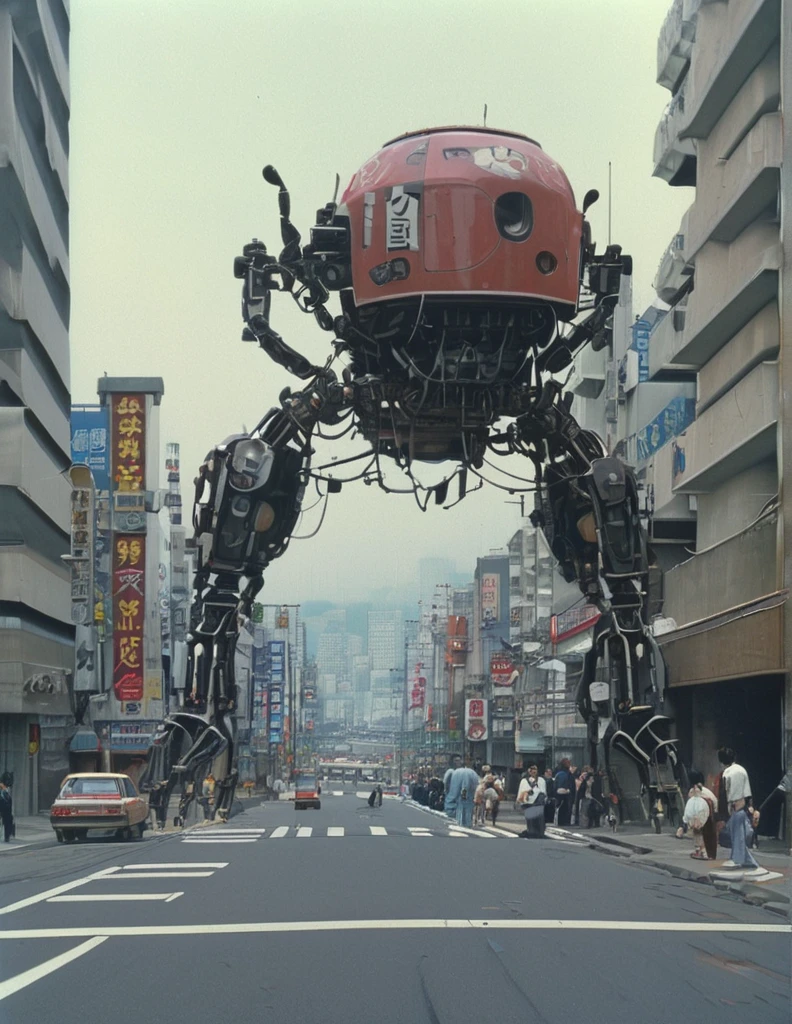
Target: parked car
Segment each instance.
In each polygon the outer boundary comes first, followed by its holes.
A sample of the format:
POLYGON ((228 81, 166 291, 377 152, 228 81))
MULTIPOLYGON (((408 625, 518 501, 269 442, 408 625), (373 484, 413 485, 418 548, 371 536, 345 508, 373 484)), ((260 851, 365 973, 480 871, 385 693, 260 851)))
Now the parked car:
POLYGON ((51 807, 50 820, 58 842, 72 842, 76 839, 84 840, 90 831, 113 831, 118 839, 142 838, 144 831, 148 826, 148 805, 138 792, 132 780, 127 775, 104 773, 80 773, 67 776, 56 799, 51 807))

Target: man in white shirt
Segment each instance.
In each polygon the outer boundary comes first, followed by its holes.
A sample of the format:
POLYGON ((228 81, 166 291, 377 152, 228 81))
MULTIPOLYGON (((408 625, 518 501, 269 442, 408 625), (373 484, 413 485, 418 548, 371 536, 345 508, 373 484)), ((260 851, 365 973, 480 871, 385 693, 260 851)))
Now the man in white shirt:
MULTIPOLYGON (((728 868, 757 869, 759 865, 747 847, 752 835, 752 816, 747 804, 752 796, 748 774, 744 767, 738 764, 733 750, 729 748, 721 748, 718 752, 718 759, 724 767, 720 781, 729 817, 727 827, 731 836, 732 848, 732 857, 724 863, 723 867, 728 868)), ((720 799, 721 807, 724 801, 722 794, 720 799)))

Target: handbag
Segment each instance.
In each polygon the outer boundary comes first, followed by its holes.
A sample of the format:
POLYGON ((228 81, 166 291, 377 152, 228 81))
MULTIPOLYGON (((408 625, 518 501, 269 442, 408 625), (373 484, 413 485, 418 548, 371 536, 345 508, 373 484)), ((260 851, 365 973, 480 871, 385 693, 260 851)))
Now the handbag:
POLYGON ((723 828, 718 835, 718 846, 728 849, 732 849, 732 839, 730 825, 730 821, 727 821, 723 828))

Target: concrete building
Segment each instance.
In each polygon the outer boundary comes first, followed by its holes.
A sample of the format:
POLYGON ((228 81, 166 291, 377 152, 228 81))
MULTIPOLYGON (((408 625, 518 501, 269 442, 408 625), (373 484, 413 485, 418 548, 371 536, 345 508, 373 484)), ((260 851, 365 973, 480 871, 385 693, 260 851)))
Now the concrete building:
POLYGON ((68 694, 74 661, 69 572, 61 557, 69 553, 70 485, 66 474, 70 466, 69 259, 69 16, 62 0, 44 4, 0 1, 0 774, 12 772, 15 813, 26 815, 48 806, 68 763, 66 755, 73 718, 68 694))
POLYGON ((782 133, 782 97, 792 95, 791 7, 776 0, 678 1, 672 5, 658 44, 658 80, 672 91, 672 100, 658 128, 654 172, 671 183, 695 183, 695 197, 664 260, 657 285, 673 308, 649 339, 649 374, 654 381, 693 376, 696 382, 696 418, 676 440, 655 453, 650 473, 656 520, 696 517, 696 551, 665 574, 663 614, 673 628, 663 636, 684 756, 712 777, 718 768, 715 752, 720 745, 731 745, 750 772, 755 794, 766 797, 790 763, 789 730, 783 735, 784 704, 790 708, 785 651, 792 629, 785 603, 790 571, 785 523, 791 499, 783 493, 784 468, 789 466, 789 385, 784 376, 782 324, 792 322, 789 309, 792 281, 787 253, 791 252, 792 132, 782 133))

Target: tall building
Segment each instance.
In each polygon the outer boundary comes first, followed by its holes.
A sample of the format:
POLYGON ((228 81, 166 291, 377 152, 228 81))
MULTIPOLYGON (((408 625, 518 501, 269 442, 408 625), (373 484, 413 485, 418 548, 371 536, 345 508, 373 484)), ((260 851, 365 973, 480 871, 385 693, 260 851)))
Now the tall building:
POLYGON ((368 643, 369 665, 372 671, 387 671, 393 668, 402 669, 404 658, 404 624, 401 610, 392 610, 372 611, 368 612, 368 643))
POLYGON ((673 259, 666 258, 657 283, 672 308, 649 340, 648 369, 651 380, 689 373, 696 381, 695 419, 680 437, 654 454, 651 479, 656 517, 664 508, 681 506, 696 522, 695 549, 664 576, 664 645, 684 758, 712 777, 718 770, 716 748, 731 745, 748 769, 755 795, 768 795, 792 761, 787 650, 792 634, 786 591, 790 584, 789 533, 791 501, 782 485, 792 449, 789 433, 792 374, 783 357, 783 325, 792 323, 792 262, 787 254, 792 250, 792 133, 783 131, 782 99, 791 95, 790 5, 771 0, 707 3, 673 3, 658 42, 658 79, 673 95, 657 132, 656 173, 670 182, 695 184, 694 199, 672 240, 673 259))
POLYGON ((0 381, 0 697, 0 775, 11 772, 16 813, 24 816, 48 805, 68 765, 66 757, 72 720, 68 677, 74 663, 69 570, 61 558, 69 553, 70 487, 66 474, 70 466, 69 253, 68 155, 69 147, 69 17, 62 1, 23 3, 0 0, 0 381))

